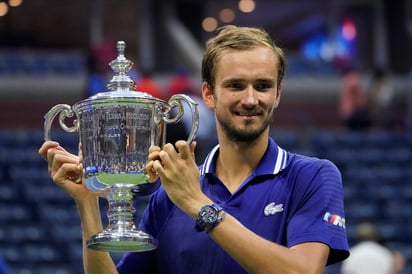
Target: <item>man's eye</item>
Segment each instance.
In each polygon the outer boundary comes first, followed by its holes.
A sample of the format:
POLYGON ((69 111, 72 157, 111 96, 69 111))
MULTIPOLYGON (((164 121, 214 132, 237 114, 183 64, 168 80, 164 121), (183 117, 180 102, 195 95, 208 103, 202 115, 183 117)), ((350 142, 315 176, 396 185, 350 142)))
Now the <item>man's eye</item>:
POLYGON ((228 85, 228 89, 229 88, 233 90, 241 90, 243 87, 243 85, 239 83, 231 83, 228 85))
POLYGON ((254 87, 256 90, 261 91, 266 91, 273 87, 273 85, 268 83, 258 83, 260 84, 255 84, 254 87))

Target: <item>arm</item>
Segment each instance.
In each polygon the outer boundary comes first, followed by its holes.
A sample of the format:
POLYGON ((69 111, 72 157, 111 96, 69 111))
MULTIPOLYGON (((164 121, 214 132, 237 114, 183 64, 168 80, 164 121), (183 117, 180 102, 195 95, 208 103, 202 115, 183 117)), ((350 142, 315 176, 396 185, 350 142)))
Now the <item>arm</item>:
POLYGON ((39 150, 39 154, 48 162, 48 170, 54 182, 68 193, 75 201, 78 208, 80 217, 82 230, 84 266, 85 273, 117 273, 115 266, 108 252, 95 251, 88 248, 85 243, 91 236, 103 230, 98 203, 98 196, 90 191, 85 187, 83 178, 81 182, 76 182, 76 178, 82 177, 82 169, 79 157, 68 152, 61 147, 58 143, 49 141, 43 144, 39 150))
POLYGON ((114 273, 118 273, 109 252, 100 251, 92 250, 86 246, 86 241, 96 234, 103 230, 100 214, 98 201, 98 197, 91 197, 90 200, 86 200, 76 201, 80 216, 82 231, 83 255, 83 259, 84 269, 85 273, 108 273, 106 274, 114 273))
POLYGON ((210 237, 214 240, 224 249, 240 264, 250 273, 323 273, 329 253, 329 247, 321 243, 304 243, 288 248, 269 241, 262 238, 246 228, 230 215, 226 215, 225 220, 209 233, 210 237))
MULTIPOLYGON (((264 239, 245 227, 238 221, 234 217, 227 214, 221 223, 209 233, 209 236, 227 252, 235 260, 247 271, 251 273, 322 273, 329 254, 329 247, 320 243, 304 243, 288 248, 264 239)), ((212 200, 205 195, 200 189, 199 180, 200 174, 197 166, 193 159, 193 153, 194 147, 189 148, 184 141, 176 143, 177 153, 172 145, 165 145, 163 151, 157 152, 157 158, 152 155, 150 164, 154 171, 158 173, 161 178, 162 183, 170 199, 180 208, 194 219, 196 219, 200 207, 206 204, 211 204, 212 200)))

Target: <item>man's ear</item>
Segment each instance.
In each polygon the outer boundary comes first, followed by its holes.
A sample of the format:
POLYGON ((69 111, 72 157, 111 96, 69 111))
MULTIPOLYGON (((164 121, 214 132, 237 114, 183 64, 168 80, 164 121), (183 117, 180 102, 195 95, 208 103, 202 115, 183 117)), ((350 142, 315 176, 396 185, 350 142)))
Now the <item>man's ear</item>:
POLYGON ((203 82, 201 87, 202 93, 202 97, 205 104, 209 109, 214 109, 215 107, 215 98, 213 92, 210 88, 210 86, 208 82, 203 82))
POLYGON ((280 83, 278 86, 277 93, 277 97, 280 97, 281 95, 282 90, 282 86, 280 83))
POLYGON ((276 91, 275 106, 275 108, 277 108, 279 104, 281 96, 282 91, 282 87, 283 86, 279 85, 276 91))

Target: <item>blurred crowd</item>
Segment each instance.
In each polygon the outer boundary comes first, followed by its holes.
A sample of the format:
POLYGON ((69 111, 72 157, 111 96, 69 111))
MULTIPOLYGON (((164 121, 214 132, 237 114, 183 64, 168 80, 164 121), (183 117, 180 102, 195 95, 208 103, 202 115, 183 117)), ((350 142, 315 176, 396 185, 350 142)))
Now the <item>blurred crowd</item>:
POLYGON ((386 69, 381 67, 376 67, 366 81, 362 77, 361 73, 353 66, 347 66, 342 70, 341 77, 341 87, 339 99, 339 114, 342 120, 343 126, 351 130, 362 130, 375 129, 392 130, 402 128, 411 128, 408 121, 411 110, 411 104, 407 102, 403 102, 404 106, 400 106, 399 101, 403 99, 410 100, 411 95, 408 95, 403 98, 398 98, 392 81, 390 72, 386 69))
POLYGON ((342 274, 363 274, 367 273, 382 274, 401 274, 405 267, 405 258, 403 254, 397 250, 394 250, 389 247, 383 238, 377 226, 369 222, 361 222, 356 229, 356 244, 351 247, 351 254, 349 258, 342 263, 342 274))

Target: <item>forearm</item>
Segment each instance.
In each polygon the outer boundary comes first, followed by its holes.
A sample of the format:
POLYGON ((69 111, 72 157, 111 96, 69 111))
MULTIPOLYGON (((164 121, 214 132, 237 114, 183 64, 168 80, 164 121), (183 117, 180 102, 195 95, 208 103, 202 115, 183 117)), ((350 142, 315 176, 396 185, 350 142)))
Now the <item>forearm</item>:
MULTIPOLYGON (((280 274, 286 274, 290 273, 297 274, 319 274, 323 273, 329 253, 329 247, 320 243, 306 243, 293 247, 289 248, 267 240, 256 234, 243 225, 235 218, 227 213, 221 223, 211 230, 208 235, 219 245, 236 261, 249 273, 280 274)), ((196 219, 200 207, 205 204, 211 204, 210 199, 205 196, 200 196, 197 200, 193 200, 184 207, 187 214, 196 219)))
POLYGON ((83 260, 84 270, 86 274, 103 273, 107 274, 114 273, 118 273, 109 252, 93 250, 87 247, 86 242, 89 239, 94 235, 102 231, 103 229, 99 208, 98 199, 96 196, 86 201, 81 202, 77 202, 77 206, 79 211, 81 222, 82 231, 83 253, 83 260))
MULTIPOLYGON (((227 213, 221 223, 211 230, 208 235, 219 245, 236 261, 249 273, 280 274, 286 274, 290 273, 297 274, 319 274, 323 273, 329 253, 329 249, 326 245, 319 243, 305 243, 295 247, 289 248, 275 243, 265 239, 255 233, 244 226, 235 218, 227 213)), ((183 207, 187 214, 196 219, 200 206, 213 203, 208 197, 201 195, 196 200, 192 200, 183 207)))
POLYGON ((323 273, 329 249, 321 244, 311 243, 307 245, 314 245, 312 250, 294 250, 269 241, 252 232, 245 227, 233 217, 227 214, 224 220, 215 228, 208 235, 223 248, 235 260, 249 273, 278 273, 282 274, 293 273, 303 273, 307 274, 312 273, 323 273))

